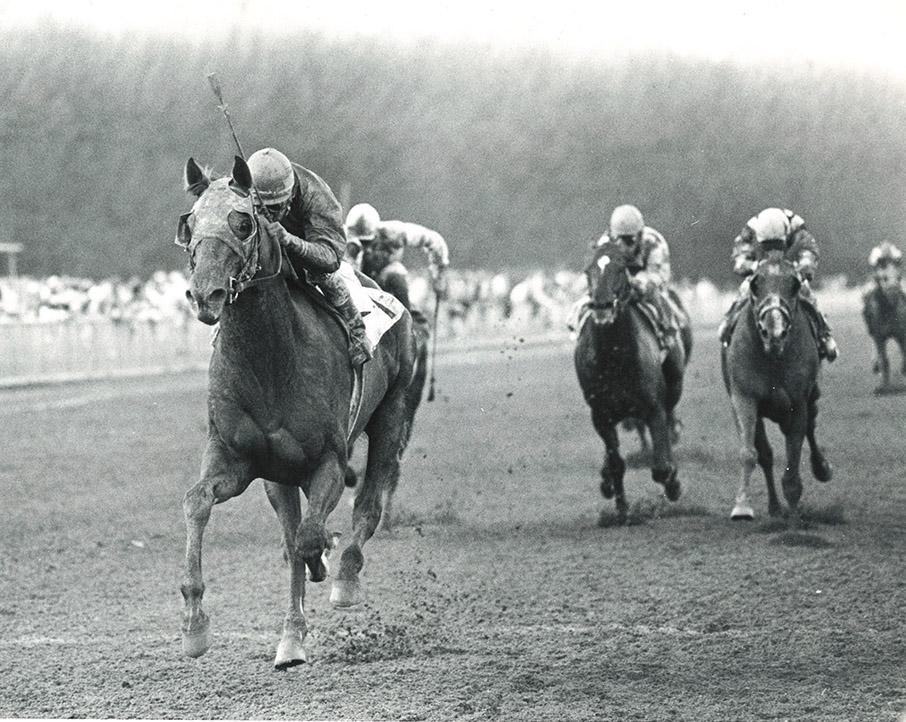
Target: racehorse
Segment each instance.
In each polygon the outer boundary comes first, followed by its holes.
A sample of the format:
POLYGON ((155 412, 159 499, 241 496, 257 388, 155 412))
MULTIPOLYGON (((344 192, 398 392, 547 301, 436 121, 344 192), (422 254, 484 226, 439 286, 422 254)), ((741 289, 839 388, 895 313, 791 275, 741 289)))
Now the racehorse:
POLYGON ((666 352, 662 352, 656 333, 635 301, 628 268, 629 254, 622 246, 609 242, 596 247, 594 258, 585 271, 590 297, 590 314, 580 331, 574 355, 575 368, 585 400, 591 409, 593 425, 605 444, 606 456, 601 471, 601 492, 605 498, 614 498, 619 522, 625 523, 628 511, 623 484, 625 465, 619 451, 619 440, 616 425, 626 418, 638 419, 646 424, 651 434, 652 453, 651 471, 653 480, 663 485, 666 497, 673 502, 680 498, 681 488, 673 458, 670 434, 673 427, 674 409, 682 394, 685 354, 682 343, 673 343, 666 352))
POLYGON ((786 469, 782 478, 783 492, 793 518, 797 519, 802 487, 799 469, 803 440, 808 438, 812 472, 817 481, 826 482, 832 478, 832 468, 815 438, 817 404, 820 394, 818 379, 820 363, 815 330, 799 303, 800 278, 793 264, 783 259, 770 257, 760 263, 750 281, 750 294, 727 348, 722 346, 722 371, 740 441, 741 481, 730 518, 752 520, 754 512, 748 500, 749 481, 756 464, 761 467, 766 479, 770 515, 777 517, 781 512, 773 476, 773 453, 766 435, 764 419, 769 419, 779 426, 786 440, 786 469))
POLYGON ((887 343, 891 338, 899 345, 901 355, 902 373, 906 375, 906 298, 899 284, 899 278, 896 274, 891 282, 883 278, 864 294, 862 314, 869 334, 873 339, 876 349, 872 372, 880 374, 881 379, 875 393, 883 393, 896 389, 890 382, 890 362, 887 352, 887 343))
POLYGON ((209 619, 201 607, 205 587, 201 573, 202 537, 213 505, 242 494, 255 478, 266 479, 266 494, 279 519, 290 573, 289 605, 274 665, 281 669, 307 661, 303 644, 307 631, 303 608, 306 566, 314 583, 327 577, 324 553, 332 546, 324 523, 342 496, 348 442, 365 430, 369 437, 367 470, 353 509, 352 540, 342 554, 329 598, 333 606, 346 607, 362 601, 359 573, 364 563, 362 548, 380 522, 382 488, 396 482, 407 429, 406 393, 413 370, 415 348, 410 315, 405 311, 377 345, 373 358, 357 373, 349 363, 347 332, 313 292, 285 278, 283 253, 276 241, 260 227, 251 176, 245 160, 236 156, 230 177, 213 180, 190 158, 185 169, 186 187, 197 199, 191 211, 180 218, 176 242, 189 252, 191 273, 188 294, 202 323, 219 325, 209 368, 207 439, 199 481, 186 492, 183 504, 187 530, 185 574, 181 589, 184 598, 183 649, 191 658, 205 654, 211 643, 209 619), (304 515, 301 511, 300 488, 309 502, 304 515), (361 398, 357 413, 352 413, 354 398, 361 398), (361 397, 353 394, 360 375, 361 397))

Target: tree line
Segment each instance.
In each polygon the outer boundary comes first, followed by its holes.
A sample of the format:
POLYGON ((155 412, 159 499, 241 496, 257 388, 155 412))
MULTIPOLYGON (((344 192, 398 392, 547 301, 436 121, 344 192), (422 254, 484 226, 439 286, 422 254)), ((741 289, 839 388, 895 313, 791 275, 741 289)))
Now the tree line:
POLYGON ((459 46, 427 41, 403 45, 372 40, 340 41, 309 33, 276 42, 252 31, 238 30, 227 40, 200 43, 174 38, 132 36, 114 40, 54 27, 0 36, 0 137, 4 151, 2 240, 24 243, 19 270, 30 275, 147 276, 155 270, 181 267, 186 261, 172 243, 177 217, 192 205, 182 188, 182 170, 189 155, 221 175, 229 170, 236 149, 204 76, 216 71, 246 154, 270 144, 324 177, 345 203, 371 202, 384 217, 416 221, 439 230, 449 242, 454 263, 465 268, 581 268, 589 244, 604 231, 613 206, 633 202, 670 241, 675 276, 731 283, 729 248, 742 223, 766 205, 783 205, 799 212, 822 244, 821 274, 865 275, 868 250, 885 237, 899 244, 906 221, 906 88, 890 77, 811 66, 751 67, 659 55, 611 61, 583 56, 560 57, 543 50, 498 51, 482 45, 459 46))

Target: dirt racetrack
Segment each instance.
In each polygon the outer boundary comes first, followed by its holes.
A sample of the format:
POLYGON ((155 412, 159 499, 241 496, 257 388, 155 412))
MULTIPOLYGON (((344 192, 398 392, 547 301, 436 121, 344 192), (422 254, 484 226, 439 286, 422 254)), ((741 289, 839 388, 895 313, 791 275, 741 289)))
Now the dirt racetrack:
MULTIPOLYGON (((905 395, 874 396, 868 338, 856 313, 832 318, 843 356, 824 370, 819 435, 836 469, 833 482, 818 485, 803 463, 805 528, 767 519, 763 479, 756 471, 755 522, 729 521, 737 477, 737 442, 720 375, 714 327, 699 327, 680 414, 686 426, 677 453, 684 493, 677 504, 664 501, 645 468, 628 471, 629 526, 608 525, 614 506, 599 496, 597 473, 603 455, 573 373, 570 342, 510 337, 468 349, 452 342, 441 348, 437 367, 438 399, 421 407, 397 499, 397 529, 379 534, 365 547, 367 605, 346 613, 329 607, 327 584, 307 586, 310 664, 279 673, 271 667, 288 593, 279 530, 259 481, 242 497, 215 508, 205 539, 206 608, 212 618, 215 646, 197 661, 181 656, 179 587, 184 543, 181 497, 197 474, 204 435, 204 374, 183 375, 0 390, 2 519, 0 526, 0 717, 359 719, 400 720, 628 720, 868 722, 899 719, 906 704, 904 533, 906 529, 905 395)), ((348 492, 331 519, 333 529, 349 530, 348 492)), ((777 431, 769 431, 779 466, 783 456, 777 431)), ((624 451, 638 447, 627 436, 624 451)))

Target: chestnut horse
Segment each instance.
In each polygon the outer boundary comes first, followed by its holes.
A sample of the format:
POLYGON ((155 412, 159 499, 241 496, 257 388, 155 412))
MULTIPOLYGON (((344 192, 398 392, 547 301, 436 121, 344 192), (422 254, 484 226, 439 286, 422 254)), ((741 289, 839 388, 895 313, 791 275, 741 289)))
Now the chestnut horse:
POLYGON ((755 516, 748 499, 749 482, 756 464, 762 468, 767 484, 769 512, 773 517, 781 513, 773 475, 773 453, 766 435, 764 419, 769 419, 779 426, 786 440, 786 469, 782 478, 782 488, 793 518, 797 519, 802 487, 799 469, 803 442, 807 437, 811 452, 810 460, 814 478, 823 482, 831 480, 832 470, 815 438, 817 403, 820 396, 818 379, 820 364, 814 328, 799 303, 800 278, 794 264, 780 258, 769 258, 759 264, 750 282, 750 294, 728 346, 722 349, 722 368, 725 385, 729 395, 740 443, 741 480, 731 518, 750 520, 755 516))
POLYGON ((312 582, 321 582, 328 576, 323 554, 332 546, 324 524, 343 494, 348 443, 365 430, 369 437, 367 472, 354 502, 352 539, 334 572, 330 601, 336 606, 350 606, 361 601, 359 573, 364 563, 362 549, 381 519, 382 490, 396 482, 407 432, 406 394, 413 371, 415 344, 408 312, 387 331, 360 375, 362 392, 358 415, 350 413, 356 374, 349 362, 347 333, 315 293, 285 279, 282 249, 259 225, 250 172, 243 158, 236 156, 230 177, 213 180, 190 158, 185 169, 186 188, 198 198, 191 211, 180 218, 176 241, 190 254, 191 275, 188 294, 202 323, 220 325, 209 368, 207 441, 199 481, 186 492, 183 504, 187 530, 185 576, 181 589, 184 599, 183 638, 185 654, 195 657, 205 654, 211 643, 208 618, 201 606, 205 588, 201 571, 202 539, 213 505, 239 495, 257 478, 266 479, 266 494, 280 521, 290 574, 289 603, 274 665, 281 669, 307 661, 303 644, 307 631, 303 607, 307 566, 312 582), (300 502, 300 488, 309 502, 303 515, 300 502))
POLYGON ((651 324, 636 305, 628 268, 629 253, 619 244, 608 242, 596 247, 594 258, 585 270, 590 297, 590 316, 582 326, 574 354, 574 364, 585 400, 591 409, 593 425, 605 444, 606 456, 601 472, 601 492, 605 498, 614 498, 619 522, 625 523, 628 511, 623 484, 625 463, 620 454, 617 424, 626 419, 636 419, 644 423, 650 431, 652 451, 651 473, 653 480, 663 485, 666 497, 673 502, 680 497, 681 488, 672 454, 671 433, 674 426, 674 409, 682 394, 685 365, 685 351, 683 343, 673 343, 668 351, 663 352, 651 324))

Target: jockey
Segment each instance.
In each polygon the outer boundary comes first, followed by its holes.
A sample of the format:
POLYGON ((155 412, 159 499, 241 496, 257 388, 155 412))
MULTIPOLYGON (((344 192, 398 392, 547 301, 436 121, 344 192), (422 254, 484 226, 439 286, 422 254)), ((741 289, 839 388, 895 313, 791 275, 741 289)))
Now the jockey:
MULTIPOLYGON (((671 271, 668 244, 661 233, 645 224, 640 210, 632 204, 615 207, 610 219, 609 230, 591 247, 596 248, 607 242, 618 242, 630 252, 631 259, 628 265, 631 275, 630 282, 641 300, 654 311, 659 328, 655 329, 662 347, 667 348, 676 342, 679 329, 678 320, 666 292, 671 279, 671 271)), ((590 299, 587 294, 575 304, 567 324, 574 334, 578 333, 580 320, 590 299)))
POLYGON ((362 318, 351 297, 347 286, 338 272, 347 244, 342 222, 341 206, 326 182, 313 172, 291 161, 281 152, 273 148, 263 148, 250 156, 248 163, 257 195, 264 207, 260 223, 283 247, 297 275, 304 277, 320 289, 348 326, 350 335, 350 359, 353 366, 359 366, 372 358, 373 353, 362 318))
POLYGON ((734 263, 734 273, 744 278, 736 298, 727 313, 719 329, 719 335, 722 343, 727 346, 749 291, 749 281, 758 264, 769 250, 782 251, 784 258, 794 263, 799 274, 801 282, 799 297, 816 326, 818 333, 819 355, 831 362, 837 358, 838 349, 825 317, 818 309, 816 299, 809 284, 815 274, 818 258, 818 245, 816 239, 805 227, 804 219, 789 210, 777 208, 767 208, 749 220, 735 240, 732 255, 734 263))
POLYGON ((900 286, 901 280, 902 252, 893 244, 885 240, 879 245, 873 248, 869 257, 869 264, 873 270, 873 277, 875 284, 883 289, 900 286))
POLYGON ((446 242, 440 234, 423 226, 413 223, 394 220, 381 221, 375 208, 365 202, 352 207, 346 217, 345 227, 349 240, 347 255, 363 273, 373 279, 385 290, 397 297, 408 310, 412 311, 409 296, 408 271, 401 262, 406 246, 420 247, 427 253, 429 261, 429 271, 433 281, 433 289, 438 298, 446 298, 447 292, 445 270, 449 264, 449 252, 446 242))

